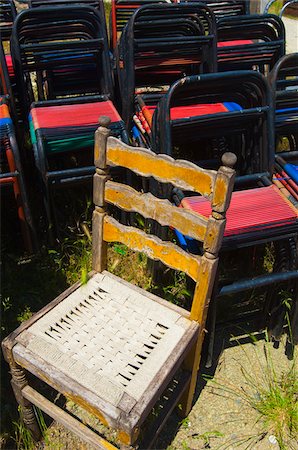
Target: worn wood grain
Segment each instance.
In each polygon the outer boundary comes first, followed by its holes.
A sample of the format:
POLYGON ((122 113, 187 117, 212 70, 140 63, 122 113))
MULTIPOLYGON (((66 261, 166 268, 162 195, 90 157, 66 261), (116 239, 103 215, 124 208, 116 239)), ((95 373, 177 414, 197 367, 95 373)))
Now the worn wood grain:
POLYGON ((203 216, 185 209, 174 206, 167 200, 157 198, 150 193, 140 193, 128 186, 110 181, 107 181, 105 189, 105 198, 106 202, 113 204, 126 211, 137 212, 146 218, 150 218, 155 220, 164 226, 171 226, 187 236, 203 241, 205 237, 208 219, 203 216))
POLYGON ((23 387, 22 393, 24 397, 43 411, 59 423, 63 425, 68 429, 74 433, 80 438, 84 441, 94 446, 99 449, 106 450, 119 450, 115 446, 111 444, 103 438, 91 430, 86 426, 56 405, 54 404, 29 386, 23 387))
POLYGON ((230 203, 232 193, 234 184, 235 174, 235 170, 228 167, 221 166, 218 171, 216 178, 214 187, 214 191, 212 199, 212 211, 222 214, 226 214, 225 213, 230 203))
POLYGON ((120 410, 113 405, 101 399, 95 394, 79 383, 65 375, 60 369, 49 364, 41 358, 28 350, 22 345, 17 343, 13 349, 13 353, 16 363, 28 371, 71 400, 81 406, 89 412, 99 418, 100 421, 109 426, 117 427, 120 414, 120 410))
POLYGON ((106 242, 120 242, 126 245, 132 250, 145 253, 150 258, 154 260, 159 260, 168 266, 176 270, 181 270, 191 277, 192 279, 197 280, 200 263, 200 258, 185 252, 177 246, 171 243, 163 241, 153 235, 149 235, 133 227, 124 226, 115 220, 107 216, 104 218, 104 226, 103 237, 106 242))
POLYGON ((108 175, 100 175, 96 173, 93 178, 93 201, 94 205, 101 207, 105 206, 104 196, 105 188, 105 184, 109 177, 108 175))
POLYGON ((204 241, 204 251, 211 253, 216 257, 221 247, 225 229, 226 219, 222 218, 221 219, 217 219, 211 216, 208 221, 207 230, 206 235, 204 241))
POLYGON ((98 208, 93 211, 92 220, 92 269, 97 272, 101 272, 107 268, 107 245, 103 238, 103 228, 104 220, 106 213, 98 208))
POLYGON ((113 137, 109 137, 107 143, 107 164, 125 167, 144 177, 153 177, 157 180, 166 183, 171 183, 180 188, 186 190, 200 193, 205 196, 209 196, 213 191, 217 171, 203 169, 190 162, 183 160, 175 160, 167 155, 157 155, 148 149, 131 147, 125 144, 113 137))

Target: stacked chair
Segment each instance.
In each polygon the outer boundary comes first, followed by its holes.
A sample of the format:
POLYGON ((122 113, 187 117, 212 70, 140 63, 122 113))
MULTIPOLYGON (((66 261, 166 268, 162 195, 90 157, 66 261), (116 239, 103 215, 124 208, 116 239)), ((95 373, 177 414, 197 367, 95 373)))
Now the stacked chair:
MULTIPOLYGON (((0 118, 0 158, 1 165, 0 184, 1 188, 5 187, 12 186, 16 204, 17 214, 19 220, 25 248, 30 253, 36 249, 36 234, 30 209, 28 199, 20 155, 17 142, 13 123, 10 115, 8 106, 4 98, 0 97, 0 109, 1 113, 0 118)), ((4 211, 2 207, 2 214, 4 211)))
POLYGON ((218 71, 241 70, 248 70, 253 69, 267 74, 272 68, 279 58, 285 54, 285 32, 282 20, 277 16, 269 14, 249 14, 250 6, 249 2, 239 0, 217 1, 202 0, 210 8, 211 8, 217 20, 217 25, 218 45, 217 49, 218 63, 218 71))
MULTIPOLYGON (((109 27, 110 33, 111 49, 115 50, 118 41, 121 35, 122 31, 132 14, 141 6, 149 4, 160 3, 168 1, 166 0, 111 0, 110 26, 109 27)), ((177 2, 174 0, 173 3, 177 2)))
POLYGON ((201 4, 161 4, 143 6, 136 11, 130 19, 123 31, 117 50, 117 63, 119 83, 122 101, 122 116, 130 129, 133 115, 138 105, 135 94, 142 95, 142 101, 155 105, 163 94, 171 84, 182 76, 216 71, 216 40, 215 19, 211 9, 201 4))
POLYGON ((218 71, 224 71, 235 70, 256 69, 264 74, 268 74, 275 64, 285 53, 285 31, 283 23, 279 17, 269 14, 250 15, 225 17, 220 18, 217 23, 218 41, 218 49, 217 53, 218 59, 218 71))
POLYGON ((12 53, 19 98, 23 107, 22 116, 23 122, 29 124, 36 166, 39 174, 48 222, 52 225, 51 196, 51 187, 56 186, 63 186, 90 180, 93 172, 92 153, 94 134, 100 114, 108 114, 112 120, 111 128, 116 136, 126 139, 125 126, 113 104, 113 83, 105 22, 105 18, 99 9, 74 4, 68 7, 49 7, 33 8, 20 13, 15 22, 12 35, 12 53))
POLYGON ((288 141, 288 151, 282 150, 279 152, 279 156, 298 162, 298 53, 289 54, 281 58, 276 64, 270 73, 269 78, 275 99, 275 121, 276 139, 277 143, 285 137, 288 141))
POLYGON ((52 6, 59 7, 64 6, 79 5, 77 4, 83 5, 90 6, 100 10, 102 17, 106 16, 105 15, 104 3, 103 0, 28 0, 28 4, 29 8, 44 7, 52 6))
POLYGON ((10 103, 10 109, 14 122, 16 121, 17 115, 15 104, 15 86, 14 88, 15 81, 13 65, 9 47, 10 47, 10 40, 13 24, 17 14, 13 0, 1 0, 0 5, 0 37, 1 41, 0 50, 0 92, 8 98, 10 103))
MULTIPOLYGON (((290 283, 298 277, 295 245, 298 229, 298 211, 282 194, 272 179, 274 167, 274 127, 273 102, 270 87, 264 76, 254 71, 241 71, 212 74, 185 78, 172 85, 168 92, 159 103, 153 115, 152 128, 152 142, 155 142, 155 151, 174 155, 174 148, 180 155, 205 167, 216 168, 222 152, 228 150, 235 151, 237 158, 237 171, 236 186, 239 191, 233 193, 222 249, 228 251, 245 247, 254 248, 259 244, 272 242, 276 249, 276 273, 254 277, 253 279, 233 280, 231 284, 220 286, 218 291, 214 295, 218 297, 270 285, 286 280, 290 283), (197 115, 186 117, 179 117, 179 110, 189 105, 197 111, 197 115)), ((201 197, 190 197, 185 193, 175 190, 172 195, 175 203, 185 208, 208 216, 209 212, 205 208, 206 204, 201 197)), ((280 337, 282 325, 273 321, 272 311, 281 311, 277 294, 274 299, 270 298, 270 306, 268 314, 272 333, 276 338, 280 337)), ((192 249, 196 242, 178 234, 181 246, 192 249)), ((161 197, 169 197, 169 188, 163 186, 159 188, 161 197)), ((276 314, 279 318, 284 316, 276 314)))
MULTIPOLYGON (((250 13, 250 0, 201 0, 200 3, 204 3, 210 8, 211 8, 217 19, 218 18, 235 16, 239 16, 245 15, 250 13)), ((181 0, 187 2, 194 1, 196 0, 181 0)))
POLYGON ((285 55, 278 61, 270 73, 269 78, 275 100, 275 133, 276 145, 275 168, 275 175, 274 182, 297 207, 298 201, 298 53, 285 55))
POLYGON ((174 407, 180 405, 181 414, 188 415, 194 396, 204 334, 204 325, 218 261, 217 257, 225 225, 225 216, 233 187, 235 155, 227 154, 223 156, 223 164, 217 172, 204 170, 186 161, 176 161, 143 149, 128 146, 114 138, 108 138, 108 118, 102 118, 95 145, 94 209, 92 240, 93 271, 85 285, 75 284, 14 331, 2 344, 6 359, 9 363, 14 391, 21 408, 23 420, 36 439, 40 439, 40 430, 34 413, 33 404, 97 448, 115 450, 119 447, 108 442, 66 410, 62 409, 40 392, 44 382, 81 406, 85 411, 90 412, 105 425, 112 428, 122 449, 150 449, 174 407), (196 288, 190 312, 119 278, 107 271, 107 243, 115 241, 160 260, 171 267, 186 272, 195 280, 196 288), (140 175, 174 183, 204 195, 211 202, 212 214, 209 218, 200 217, 174 207, 168 202, 163 203, 149 194, 143 194, 125 185, 109 181, 105 183, 108 176, 108 165, 116 164, 135 171, 140 175), (154 218, 163 224, 174 225, 182 230, 189 229, 194 236, 203 241, 204 254, 200 257, 183 252, 177 245, 163 241, 136 228, 122 225, 106 212, 106 203, 154 218), (27 373, 36 375, 42 382, 36 390, 27 377, 27 373))

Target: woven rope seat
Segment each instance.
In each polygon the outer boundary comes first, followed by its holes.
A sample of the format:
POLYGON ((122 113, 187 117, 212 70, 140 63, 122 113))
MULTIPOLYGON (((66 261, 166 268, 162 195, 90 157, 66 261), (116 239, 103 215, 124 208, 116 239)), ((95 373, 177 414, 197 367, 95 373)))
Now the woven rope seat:
MULTIPOLYGON (((114 412, 113 420, 125 419, 123 413, 128 413, 139 401, 139 408, 145 407, 142 399, 154 379, 156 393, 159 387, 156 376, 169 362, 173 368, 181 356, 176 348, 185 349, 185 344, 197 336, 198 326, 184 317, 177 307, 169 308, 168 303, 149 293, 145 295, 143 290, 134 287, 108 272, 94 274, 86 285, 82 285, 42 317, 25 331, 18 336, 17 341, 26 345, 26 350, 40 358, 49 366, 58 368, 62 373, 93 393, 106 404, 112 405, 114 412)), ((18 346, 15 346, 16 358, 18 358, 18 346)), ((102 413, 109 415, 107 411, 101 409, 102 413)), ((55 380, 55 373, 51 373, 55 380)))

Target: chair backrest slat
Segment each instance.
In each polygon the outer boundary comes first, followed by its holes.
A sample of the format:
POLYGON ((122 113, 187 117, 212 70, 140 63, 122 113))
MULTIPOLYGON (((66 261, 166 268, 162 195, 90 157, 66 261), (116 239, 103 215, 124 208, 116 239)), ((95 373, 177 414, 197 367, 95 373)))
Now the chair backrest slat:
MULTIPOLYGON (((154 218, 161 226, 172 226, 183 234, 198 240, 203 241, 205 238, 208 219, 201 215, 197 214, 185 209, 179 210, 176 206, 172 206, 168 200, 157 198, 150 193, 141 193, 129 186, 107 180, 105 187, 105 201, 127 211, 139 213, 146 218, 154 218)), ((94 182, 94 187, 96 187, 96 176, 94 182)))
MULTIPOLYGON (((176 160, 167 155, 157 155, 148 149, 142 148, 136 148, 130 147, 113 137, 110 137, 107 152, 107 164, 126 168, 144 177, 153 177, 160 182, 167 183, 173 183, 178 187, 182 189, 194 192, 198 192, 205 196, 209 196, 213 192, 217 171, 205 170, 188 161, 176 160)), ((98 163, 98 158, 95 154, 96 163, 98 163)), ((105 168, 98 165, 96 167, 105 168)))
POLYGON ((142 231, 133 227, 122 225, 116 220, 108 216, 104 217, 103 232, 103 239, 107 242, 119 242, 127 246, 132 250, 146 254, 151 259, 160 261, 169 267, 173 269, 185 272, 189 276, 196 281, 198 277, 200 262, 200 257, 197 257, 186 252, 176 245, 169 242, 165 242, 153 235, 149 235, 142 231))

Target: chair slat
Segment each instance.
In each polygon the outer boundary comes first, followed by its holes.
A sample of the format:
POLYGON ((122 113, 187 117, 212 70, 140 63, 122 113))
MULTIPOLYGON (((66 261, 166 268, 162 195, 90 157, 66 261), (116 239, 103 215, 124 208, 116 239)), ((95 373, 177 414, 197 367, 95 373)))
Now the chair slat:
POLYGON ((203 241, 205 237, 207 227, 208 219, 202 215, 190 213, 190 211, 172 206, 168 200, 157 198, 150 193, 141 193, 130 187, 116 182, 108 181, 105 186, 105 201, 127 211, 139 213, 146 218, 150 218, 155 220, 164 226, 171 226, 178 230, 182 233, 193 238, 203 241))
POLYGON ((184 272, 193 279, 197 281, 200 262, 200 257, 194 256, 182 250, 174 244, 167 242, 161 240, 155 236, 146 234, 146 233, 135 228, 123 225, 118 222, 114 219, 105 215, 103 229, 103 239, 107 242, 119 242, 127 246, 132 250, 145 253, 150 258, 154 260, 158 260, 170 267, 184 272))
MULTIPOLYGON (((109 141, 107 151, 107 164, 111 165, 120 166, 129 169, 142 176, 149 177, 153 177, 157 180, 164 183, 171 183, 180 188, 186 190, 199 193, 207 197, 212 194, 217 172, 210 170, 205 170, 187 161, 175 160, 167 155, 157 155, 148 149, 142 148, 132 148, 122 143, 113 137, 109 137, 109 141)), ((98 156, 95 151, 95 160, 98 160, 98 156)))

